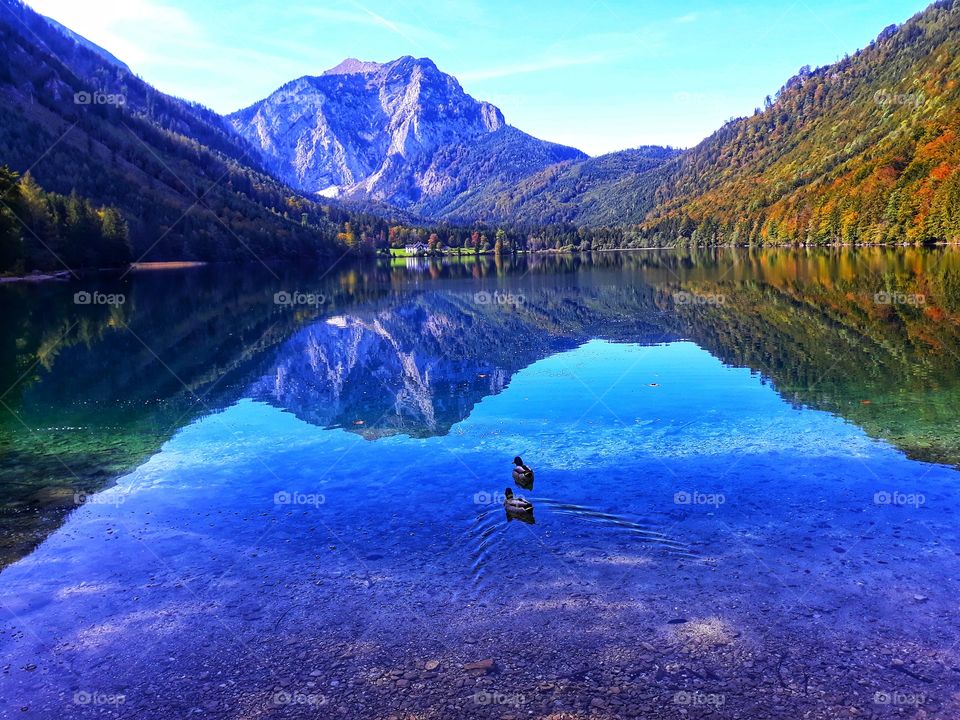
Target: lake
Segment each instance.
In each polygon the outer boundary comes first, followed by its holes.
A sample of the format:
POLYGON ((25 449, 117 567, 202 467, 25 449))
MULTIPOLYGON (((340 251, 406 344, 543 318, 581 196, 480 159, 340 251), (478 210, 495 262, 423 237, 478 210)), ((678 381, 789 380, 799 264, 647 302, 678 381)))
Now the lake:
POLYGON ((960 714, 960 628, 957 624, 960 472, 960 253, 946 249, 665 251, 336 266, 332 271, 227 266, 92 276, 70 283, 0 286, 0 493, 2 701, 9 717, 640 718, 727 717, 733 718, 956 717, 960 714), (502 507, 507 487, 533 503, 533 513, 513 518, 502 507), (515 454, 536 471, 532 489, 520 488, 510 478, 515 454))

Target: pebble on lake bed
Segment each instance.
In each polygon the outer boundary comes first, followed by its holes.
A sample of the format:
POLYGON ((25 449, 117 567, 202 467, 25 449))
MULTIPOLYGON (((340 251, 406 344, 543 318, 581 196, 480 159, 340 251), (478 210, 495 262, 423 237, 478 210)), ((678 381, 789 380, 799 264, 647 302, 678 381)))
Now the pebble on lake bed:
POLYGON ((469 671, 478 671, 482 673, 486 673, 492 670, 495 665, 495 661, 492 659, 486 659, 478 661, 464 664, 464 670, 469 671))

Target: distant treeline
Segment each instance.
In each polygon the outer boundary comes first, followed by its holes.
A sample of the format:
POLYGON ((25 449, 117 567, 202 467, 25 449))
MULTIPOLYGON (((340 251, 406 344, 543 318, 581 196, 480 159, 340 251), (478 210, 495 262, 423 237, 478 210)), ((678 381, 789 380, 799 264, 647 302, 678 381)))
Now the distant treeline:
MULTIPOLYGON (((641 246, 647 241, 637 229, 622 227, 581 227, 568 223, 555 223, 547 225, 512 224, 492 225, 480 223, 471 226, 442 223, 431 225, 400 225, 381 220, 379 228, 374 220, 375 235, 372 239, 365 233, 361 233, 361 242, 371 241, 377 250, 383 250, 421 244, 429 250, 458 249, 480 253, 493 252, 537 251, 555 250, 566 251, 576 250, 585 251, 637 247, 641 246)), ((349 234, 355 235, 347 221, 349 234)))
MULTIPOLYGON (((123 267, 138 258, 131 247, 127 220, 116 207, 97 206, 73 191, 68 195, 45 191, 28 173, 22 177, 3 165, 0 169, 0 274, 13 275, 39 270, 52 270, 123 267)), ((371 213, 359 213, 332 206, 323 209, 328 213, 327 221, 339 228, 336 238, 342 252, 363 255, 419 243, 434 251, 449 248, 472 250, 479 253, 554 250, 591 250, 623 247, 642 242, 640 236, 622 228, 580 228, 567 224, 555 224, 544 227, 518 226, 497 227, 480 224, 470 227, 450 225, 445 223, 417 225, 398 224, 371 213)), ((303 224, 314 220, 306 210, 317 206, 294 196, 286 200, 288 220, 300 216, 303 224)), ((204 235, 199 232, 193 245, 188 239, 183 248, 183 259, 204 257, 204 235)))

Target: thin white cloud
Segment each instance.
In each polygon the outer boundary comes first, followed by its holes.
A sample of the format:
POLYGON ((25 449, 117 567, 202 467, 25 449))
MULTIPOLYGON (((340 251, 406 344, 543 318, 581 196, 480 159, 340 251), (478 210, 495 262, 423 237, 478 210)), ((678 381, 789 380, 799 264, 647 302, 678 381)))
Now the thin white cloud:
POLYGON ((684 15, 675 18, 674 21, 679 24, 686 24, 693 23, 699 20, 700 16, 700 13, 695 12, 691 12, 684 15))
POLYGON ((663 46, 664 39, 661 33, 651 28, 641 28, 633 32, 597 33, 583 36, 571 41, 549 47, 538 57, 527 60, 485 68, 461 71, 454 73, 458 79, 465 81, 477 81, 544 72, 579 66, 604 65, 640 55, 656 55, 663 46), (603 49, 590 52, 580 51, 582 47, 599 48, 603 49))
POLYGON ((406 39, 410 39, 406 33, 400 29, 398 25, 357 2, 351 3, 359 9, 373 20, 374 24, 384 27, 406 39))
POLYGON ((196 45, 201 41, 202 33, 199 27, 181 10, 154 0, 59 0, 28 0, 31 7, 38 12, 54 19, 109 51, 128 64, 136 71, 137 67, 152 58, 141 41, 145 31, 155 38, 170 38, 186 45, 196 45))
POLYGON ((422 40, 434 41, 434 35, 423 28, 392 20, 378 13, 366 6, 354 0, 348 0, 349 5, 353 7, 354 11, 327 7, 304 7, 299 11, 317 19, 335 23, 345 23, 384 29, 406 40, 419 48, 423 48, 422 40))
POLYGON ((437 26, 442 26, 451 22, 468 26, 475 29, 479 26, 486 28, 494 27, 497 13, 492 14, 487 10, 494 10, 484 6, 484 0, 431 0, 428 5, 421 0, 391 0, 391 8, 395 8, 407 17, 413 17, 424 18, 427 11, 432 21, 440 21, 437 26))
POLYGON ((485 80, 547 71, 576 66, 603 64, 612 58, 602 53, 595 53, 578 57, 560 57, 544 58, 506 65, 470 71, 463 71, 456 73, 456 77, 461 80, 468 81, 485 80))
POLYGON ((488 80, 519 75, 524 75, 586 65, 603 65, 625 56, 622 51, 588 53, 584 55, 562 55, 548 56, 511 64, 456 73, 458 79, 467 81, 476 80, 488 80))

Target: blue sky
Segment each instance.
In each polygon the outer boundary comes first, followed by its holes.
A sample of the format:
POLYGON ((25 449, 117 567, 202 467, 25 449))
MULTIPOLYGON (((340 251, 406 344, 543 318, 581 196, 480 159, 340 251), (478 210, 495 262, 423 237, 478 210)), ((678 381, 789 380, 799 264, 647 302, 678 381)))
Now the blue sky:
POLYGON ((114 53, 148 81, 163 90, 226 112, 248 105, 294 77, 322 72, 347 57, 383 61, 406 55, 432 58, 441 69, 456 76, 469 94, 500 106, 510 124, 539 137, 575 146, 593 154, 645 144, 694 145, 729 118, 749 113, 803 65, 825 65, 865 45, 890 23, 900 23, 928 4, 914 0, 866 0, 860 3, 831 0, 717 0, 675 1, 584 0, 576 2, 445 0, 342 0, 271 2, 240 0, 27 0, 35 10, 51 16, 114 53))

